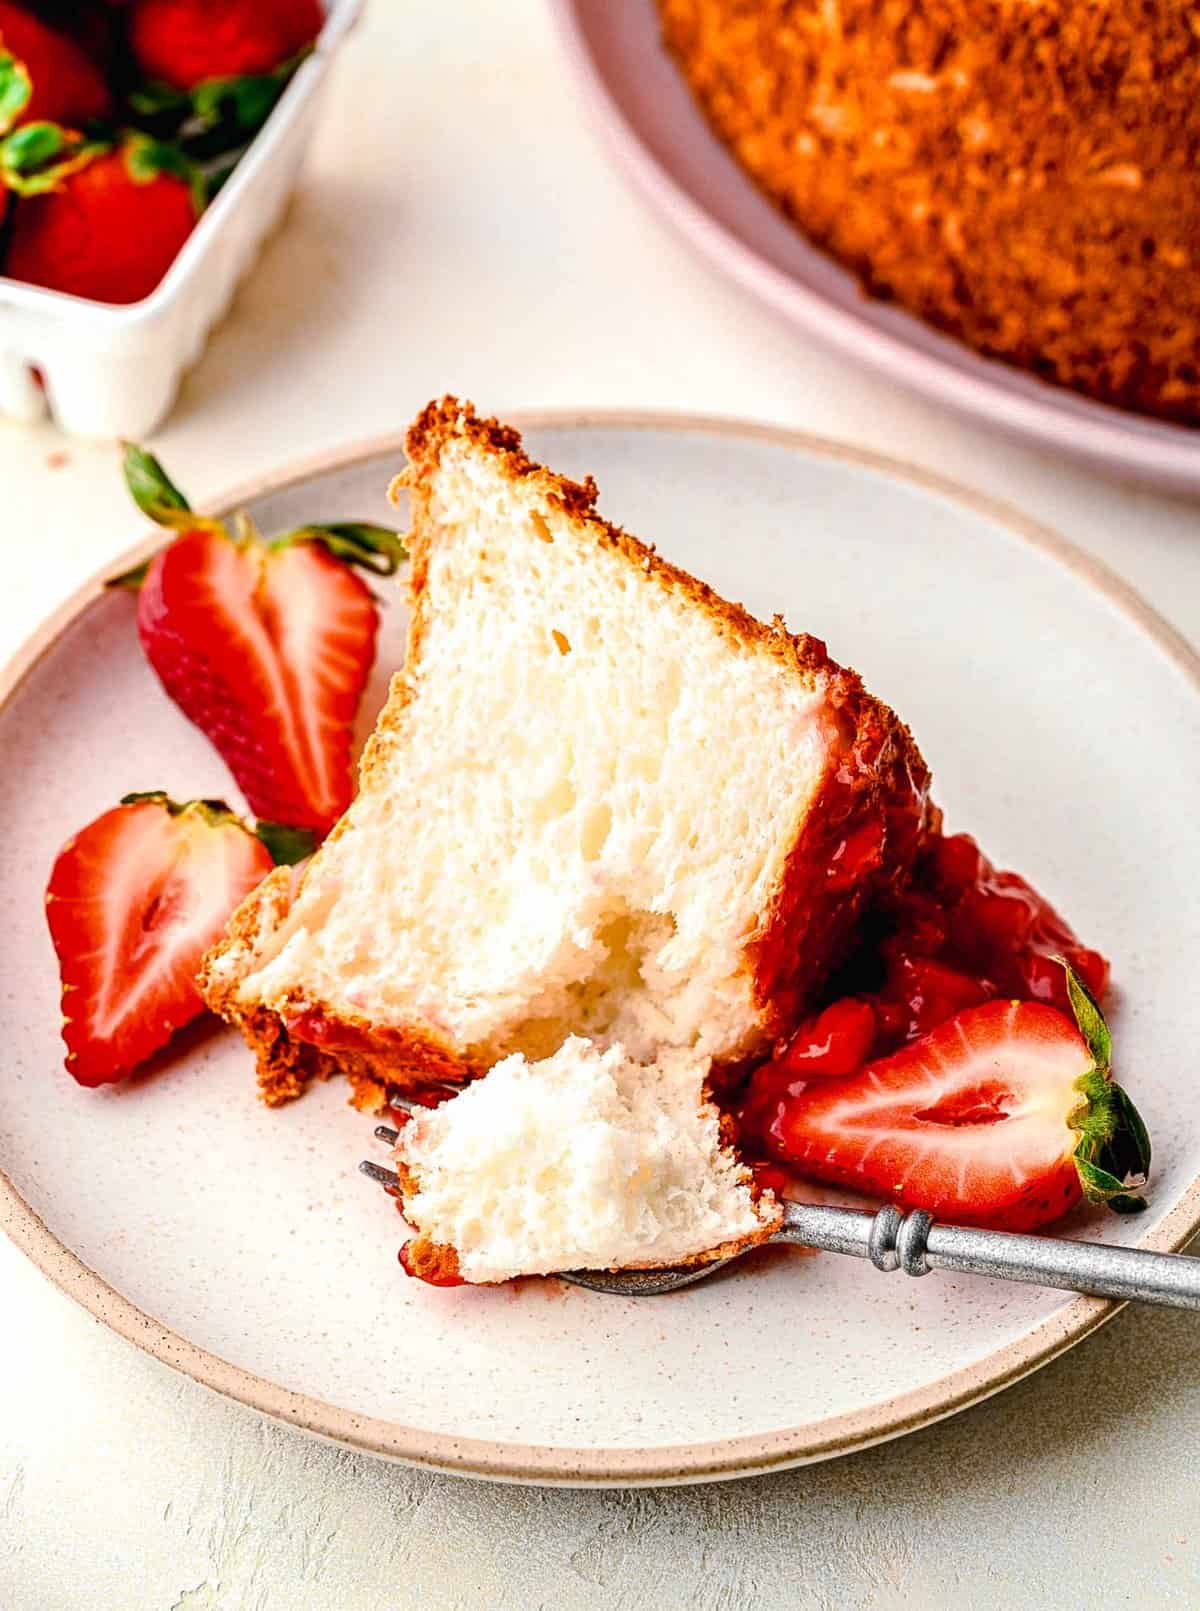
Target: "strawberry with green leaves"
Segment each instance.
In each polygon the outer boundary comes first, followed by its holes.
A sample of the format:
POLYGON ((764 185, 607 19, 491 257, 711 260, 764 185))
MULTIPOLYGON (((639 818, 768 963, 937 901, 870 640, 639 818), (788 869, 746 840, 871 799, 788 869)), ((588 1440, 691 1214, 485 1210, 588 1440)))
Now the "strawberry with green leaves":
POLYGON ((115 582, 139 588, 138 630, 145 653, 167 692, 221 753, 255 814, 323 835, 346 809, 353 794, 351 733, 375 652, 379 613, 374 596, 354 566, 378 575, 392 575, 406 552, 395 533, 383 527, 353 523, 306 527, 265 543, 243 518, 234 528, 196 515, 151 454, 130 445, 125 462, 127 484, 140 509, 178 535, 142 569, 115 582))
POLYGON ((60 968, 67 1071, 82 1085, 96 1086, 121 1080, 204 1010, 194 979, 203 954, 218 940, 233 910, 277 862, 291 862, 312 851, 311 841, 263 824, 254 831, 219 801, 194 801, 179 806, 162 793, 131 795, 72 837, 57 855, 46 893, 47 917, 60 968))
POLYGON ((1067 988, 1076 1021, 1039 1002, 993 1001, 966 1010, 891 1056, 877 1061, 848 1077, 796 1079, 788 1090, 779 1089, 765 1135, 772 1152, 800 1174, 927 1210, 951 1222, 1026 1231, 1060 1218, 1083 1197, 1127 1214, 1145 1206, 1137 1191, 1149 1171, 1151 1143, 1129 1095, 1111 1078, 1109 1033, 1099 1007, 1074 972, 1067 967, 1067 988))
POLYGON ((4 268, 9 277, 104 303, 125 304, 141 300, 155 290, 189 236, 205 203, 198 173, 176 147, 140 134, 126 134, 116 142, 92 139, 42 121, 17 129, 0 144, 0 181, 18 196, 4 268))
POLYGON ((49 24, 24 5, 0 0, 0 133, 29 122, 49 121, 75 127, 108 120, 116 108, 101 68, 66 30, 49 24))
POLYGON ((324 12, 319 0, 132 0, 128 8, 127 33, 130 48, 143 77, 189 92, 205 81, 269 74, 312 45, 324 24, 324 12))
POLYGON ((134 89, 130 102, 135 113, 158 132, 175 132, 190 150, 212 156, 253 136, 266 119, 323 26, 324 16, 319 0, 133 0, 128 11, 127 38, 142 81, 134 89))

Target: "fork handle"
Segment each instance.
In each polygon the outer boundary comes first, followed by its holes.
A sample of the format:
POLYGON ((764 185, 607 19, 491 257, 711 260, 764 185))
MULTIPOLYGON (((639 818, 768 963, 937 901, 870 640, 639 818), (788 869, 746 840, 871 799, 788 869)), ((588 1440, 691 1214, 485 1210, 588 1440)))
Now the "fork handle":
POLYGON ((930 1214, 918 1209, 906 1215, 892 1205, 874 1212, 787 1201, 781 1230, 772 1238, 868 1259, 881 1271, 901 1269, 914 1277, 942 1269, 1114 1298, 1200 1311, 1200 1258, 1063 1239, 936 1224, 930 1214))

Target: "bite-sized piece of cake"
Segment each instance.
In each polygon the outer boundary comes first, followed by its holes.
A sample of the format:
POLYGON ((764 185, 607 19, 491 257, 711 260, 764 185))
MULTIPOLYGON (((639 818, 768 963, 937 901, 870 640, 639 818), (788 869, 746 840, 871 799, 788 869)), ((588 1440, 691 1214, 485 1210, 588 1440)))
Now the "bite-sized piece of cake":
POLYGON ((407 658, 362 761, 360 795, 303 875, 273 875, 241 909, 201 978, 208 1003, 239 1027, 258 1054, 262 1094, 273 1104, 297 1095, 309 1077, 344 1071, 358 1081, 365 1106, 390 1088, 472 1077, 514 1052, 547 1057, 573 1032, 624 1045, 637 1060, 674 1046, 727 1065, 761 1055, 794 1021, 846 947, 865 902, 905 876, 931 818, 927 771, 906 728, 814 639, 762 624, 594 513, 596 486, 571 483, 529 461, 516 434, 451 399, 427 407, 408 435, 413 606, 407 658))
POLYGON ((619 1044, 603 1049, 573 1036, 549 1059, 532 1064, 516 1053, 451 1100, 417 1115, 401 1130, 396 1152, 405 1217, 418 1235, 405 1249, 406 1268, 434 1284, 499 1282, 519 1275, 687 1264, 724 1257, 768 1238, 781 1220, 781 1207, 771 1192, 755 1193, 750 1172, 722 1142, 720 1116, 704 1093, 711 1060, 692 1051, 668 1050, 651 1064, 634 1061, 619 1044))

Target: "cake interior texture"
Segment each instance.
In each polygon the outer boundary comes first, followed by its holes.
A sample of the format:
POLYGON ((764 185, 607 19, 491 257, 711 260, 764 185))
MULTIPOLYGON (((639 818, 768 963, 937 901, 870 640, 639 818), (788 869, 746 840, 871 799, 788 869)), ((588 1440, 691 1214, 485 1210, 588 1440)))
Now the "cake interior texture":
POLYGON ((710 1060, 690 1051, 665 1051, 651 1065, 632 1060, 618 1044, 603 1048, 571 1036, 552 1058, 535 1064, 514 1054, 439 1108, 418 1112, 401 1132, 396 1158, 405 1187, 405 1215, 418 1234, 414 1264, 434 1265, 469 1282, 497 1282, 516 1276, 570 1270, 678 1264, 765 1239, 779 1220, 779 1205, 768 1192, 756 1201, 748 1172, 721 1140, 719 1115, 703 1094, 710 1060))
POLYGON ((226 941, 205 960, 200 986, 210 1006, 240 1027, 257 1054, 260 1088, 269 1104, 292 1100, 313 1077, 348 1074, 359 1106, 380 1109, 391 1092, 479 1076, 512 1052, 543 1060, 573 1034, 616 1045, 645 1065, 662 1049, 685 1048, 733 1073, 790 1032, 849 946, 868 903, 905 880, 922 837, 935 822, 927 770, 906 727, 814 638, 759 621, 597 514, 594 482, 573 483, 530 461, 516 432, 448 397, 425 409, 407 436, 412 606, 406 658, 364 754, 357 799, 303 872, 278 868, 234 916, 226 941))
POLYGON ((430 511, 440 536, 429 548, 410 683, 401 678, 364 766, 364 788, 341 829, 313 863, 286 918, 264 937, 239 990, 244 999, 319 999, 327 1013, 382 1026, 419 1022, 488 1062, 504 1051, 549 1054, 572 1032, 620 1040, 635 1058, 675 1044, 724 1057, 750 1045, 760 1014, 744 949, 783 881, 786 860, 825 776, 836 725, 820 675, 805 673, 755 643, 741 643, 680 590, 652 587, 617 549, 581 542, 536 488, 497 477, 487 459, 452 444, 445 451, 430 511))

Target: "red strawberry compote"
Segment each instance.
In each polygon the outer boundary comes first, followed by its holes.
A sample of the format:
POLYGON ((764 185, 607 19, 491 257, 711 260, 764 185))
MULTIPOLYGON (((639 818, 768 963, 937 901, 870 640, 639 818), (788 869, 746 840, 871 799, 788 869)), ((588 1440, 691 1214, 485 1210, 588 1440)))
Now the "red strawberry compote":
POLYGON ((1098 1000, 1103 997, 1110 969, 1102 954, 1082 945, 1060 915, 1019 874, 995 869, 970 836, 933 834, 919 854, 911 883, 902 894, 891 896, 867 918, 859 948, 827 989, 823 1006, 804 1021, 790 1040, 752 1074, 737 1114, 742 1143, 751 1152, 761 1149, 778 1156, 788 1103, 813 1079, 854 1074, 870 1061, 891 1054, 966 1009, 996 998, 1042 1002, 1071 1015, 1063 968, 1054 958, 1065 958, 1098 1000))

